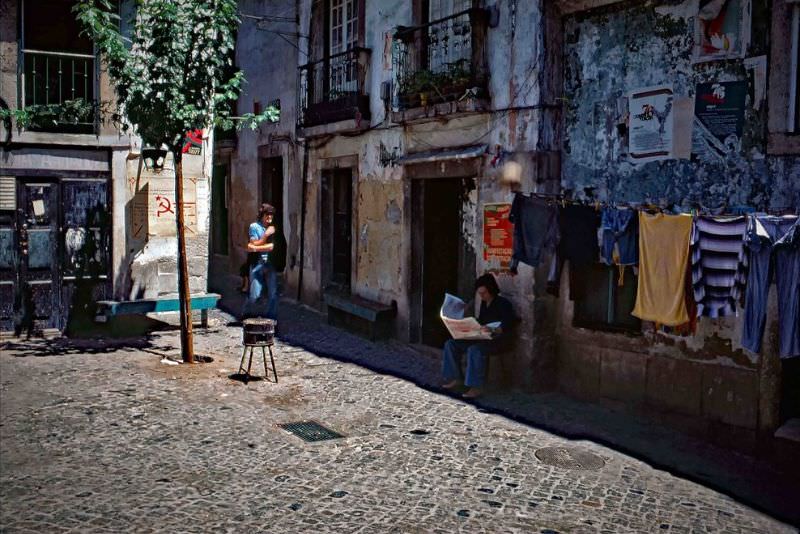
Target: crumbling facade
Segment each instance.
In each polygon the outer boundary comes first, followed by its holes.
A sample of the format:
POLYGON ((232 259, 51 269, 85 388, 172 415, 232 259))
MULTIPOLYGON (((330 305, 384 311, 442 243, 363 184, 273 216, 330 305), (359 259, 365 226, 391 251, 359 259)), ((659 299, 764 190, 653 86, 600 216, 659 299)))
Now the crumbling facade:
MULTIPOLYGON (((0 331, 16 331, 24 322, 32 329, 67 330, 75 320, 92 321, 93 303, 104 299, 131 300, 177 294, 177 251, 174 186, 171 158, 142 158, 142 144, 135 136, 123 135, 110 118, 115 99, 114 90, 91 41, 83 36, 68 2, 8 0, 0 8, 0 100, 11 109, 81 100, 93 107, 76 122, 56 122, 24 128, 10 121, 3 125, 0 158, 0 331)), ((191 292, 203 293, 207 290, 209 197, 211 162, 210 138, 204 131, 187 134, 184 161, 188 258, 191 292)), ((132 3, 120 3, 123 22, 133 16, 132 3)))
POLYGON ((237 56, 251 83, 239 104, 244 110, 280 97, 281 123, 242 135, 231 156, 231 201, 236 203, 229 273, 244 260, 244 227, 258 201, 270 199, 263 172, 265 158, 282 156, 283 220, 289 240, 286 293, 357 329, 386 317, 394 337, 437 348, 446 337, 437 315, 445 291, 470 297, 475 275, 492 270, 520 316, 516 351, 502 358, 515 386, 525 388, 560 388, 579 396, 650 409, 698 432, 751 447, 785 421, 786 371, 776 356, 774 304, 768 322, 769 339, 759 356, 740 348, 741 318, 700 321, 696 336, 684 337, 644 324, 598 316, 593 310, 630 306, 630 291, 607 289, 570 301, 565 273, 559 299, 546 293, 547 259, 536 269, 522 265, 516 277, 509 274, 502 235, 497 246, 486 222, 514 197, 502 178, 511 161, 520 167, 519 190, 599 203, 674 206, 689 210, 796 210, 800 205, 800 184, 796 111, 796 2, 763 0, 627 2, 577 0, 550 2, 415 1, 407 3, 347 0, 303 1, 272 7, 242 2, 244 18, 237 56), (660 94, 669 104, 663 135, 670 145, 654 151, 632 126, 641 99, 660 94), (734 103, 722 114, 702 104, 727 93, 734 103), (298 65, 296 77, 268 76, 282 64, 298 65), (723 25, 723 39, 708 29, 712 23, 723 25))

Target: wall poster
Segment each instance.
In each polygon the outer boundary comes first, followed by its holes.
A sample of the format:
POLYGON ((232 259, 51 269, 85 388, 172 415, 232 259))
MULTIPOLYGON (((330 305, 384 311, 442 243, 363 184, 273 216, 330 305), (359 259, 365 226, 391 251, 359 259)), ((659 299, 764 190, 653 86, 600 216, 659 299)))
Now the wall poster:
POLYGON ((665 85, 645 88, 632 92, 629 97, 629 156, 631 161, 637 163, 673 158, 673 91, 671 85, 665 85))
POLYGON ((745 20, 747 10, 743 9, 750 0, 699 0, 695 34, 695 47, 694 60, 698 62, 741 57, 748 44, 749 39, 746 30, 749 26, 749 17, 745 20))
POLYGON ((697 85, 695 104, 692 153, 695 159, 707 160, 723 159, 727 156, 741 151, 741 139, 743 130, 745 110, 748 89, 746 81, 703 83, 697 85))
POLYGON ((509 269, 513 248, 513 224, 508 220, 511 209, 511 203, 489 203, 484 205, 483 212, 483 239, 484 261, 502 269, 509 269))

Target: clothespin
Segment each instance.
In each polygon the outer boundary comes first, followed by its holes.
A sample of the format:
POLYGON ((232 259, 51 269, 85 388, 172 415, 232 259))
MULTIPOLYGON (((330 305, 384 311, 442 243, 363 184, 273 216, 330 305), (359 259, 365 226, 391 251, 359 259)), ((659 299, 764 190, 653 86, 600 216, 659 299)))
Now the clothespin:
POLYGON ((596 211, 600 211, 601 204, 599 200, 596 200, 595 203, 595 209, 596 211))
POLYGON ((566 206, 566 199, 562 197, 561 200, 561 204, 562 208, 565 208, 566 206))

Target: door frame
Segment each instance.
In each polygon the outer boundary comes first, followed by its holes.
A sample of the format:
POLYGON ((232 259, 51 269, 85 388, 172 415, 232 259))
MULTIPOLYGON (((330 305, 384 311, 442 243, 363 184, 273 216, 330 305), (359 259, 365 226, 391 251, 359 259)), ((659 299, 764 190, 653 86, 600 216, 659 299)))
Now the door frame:
MULTIPOLYGON (((424 257, 425 215, 424 211, 425 199, 425 184, 433 180, 460 180, 462 184, 462 194, 468 185, 477 186, 478 169, 469 164, 457 165, 458 173, 446 174, 448 169, 426 164, 406 167, 406 175, 408 186, 406 190, 406 206, 412 216, 407 218, 406 234, 412 238, 407 261, 407 280, 409 311, 408 338, 410 343, 422 343, 424 309, 424 257)), ((461 245, 466 244, 459 227, 461 245)), ((461 222, 463 223, 464 215, 460 205, 461 222)))
MULTIPOLYGON (((48 322, 56 324, 51 328, 63 331, 69 322, 69 309, 64 307, 69 303, 63 302, 65 280, 74 280, 73 276, 65 274, 65 255, 64 242, 66 229, 63 199, 65 182, 88 181, 105 183, 106 205, 112 214, 109 218, 108 239, 108 249, 106 253, 106 269, 104 274, 107 291, 110 295, 113 288, 114 257, 113 259, 114 233, 113 211, 114 205, 112 173, 107 171, 88 171, 36 169, 9 169, 3 171, 4 176, 13 176, 15 185, 16 210, 12 217, 14 236, 14 246, 18 249, 23 212, 22 199, 25 186, 29 184, 42 183, 52 184, 57 193, 56 208, 55 265, 51 270, 53 274, 53 288, 57 303, 54 307, 58 316, 48 322)), ((23 268, 21 255, 17 253, 14 270, 15 286, 14 291, 15 297, 21 289, 27 266, 23 268)))
POLYGON ((359 168, 357 155, 349 155, 322 159, 319 165, 319 182, 317 208, 319 227, 319 295, 320 301, 324 301, 324 294, 329 288, 332 270, 333 252, 331 235, 332 231, 332 206, 333 196, 326 191, 326 180, 330 180, 334 172, 350 170, 351 188, 351 232, 350 271, 349 291, 353 292, 357 279, 358 258, 358 228, 359 168))

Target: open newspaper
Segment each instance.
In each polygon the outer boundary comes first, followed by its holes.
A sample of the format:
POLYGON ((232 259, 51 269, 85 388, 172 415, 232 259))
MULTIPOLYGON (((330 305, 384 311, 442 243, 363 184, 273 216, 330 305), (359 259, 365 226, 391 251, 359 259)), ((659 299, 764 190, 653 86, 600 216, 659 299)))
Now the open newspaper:
MULTIPOLYGON (((440 316, 453 339, 476 340, 487 340, 491 339, 491 333, 482 331, 482 326, 475 318, 471 317, 464 318, 464 314, 466 305, 461 299, 446 292, 444 301, 440 311, 440 316)), ((502 325, 499 322, 486 324, 491 329, 497 328, 502 325)))

